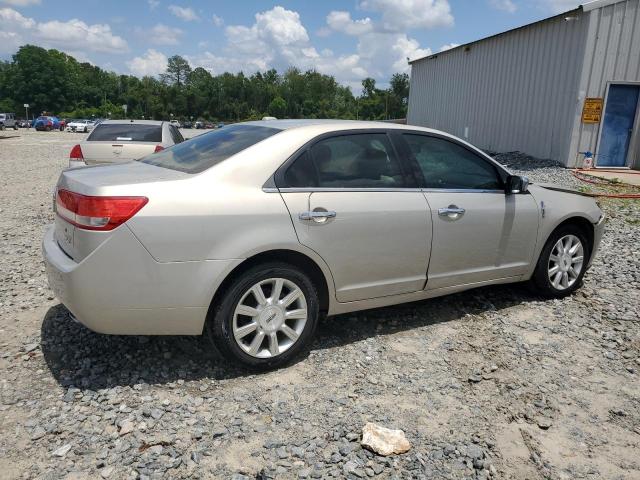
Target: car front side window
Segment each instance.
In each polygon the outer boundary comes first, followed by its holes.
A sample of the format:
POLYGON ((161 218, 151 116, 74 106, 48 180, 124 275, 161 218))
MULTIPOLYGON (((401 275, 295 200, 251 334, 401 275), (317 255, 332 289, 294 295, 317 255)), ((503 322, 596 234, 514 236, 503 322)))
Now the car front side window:
POLYGON ((463 146, 443 138, 433 136, 413 134, 403 134, 412 155, 419 166, 425 181, 425 188, 440 189, 486 190, 504 190, 503 182, 494 165, 463 146))

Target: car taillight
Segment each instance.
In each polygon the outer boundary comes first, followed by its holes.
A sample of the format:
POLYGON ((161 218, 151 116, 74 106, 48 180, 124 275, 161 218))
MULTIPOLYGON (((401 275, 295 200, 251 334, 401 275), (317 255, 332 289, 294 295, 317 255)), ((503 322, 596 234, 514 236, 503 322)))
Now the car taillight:
POLYGON ((88 196, 62 189, 57 191, 56 200, 56 213, 61 217, 78 228, 88 230, 107 231, 112 230, 127 221, 148 203, 148 197, 118 196, 88 196))
POLYGON ((156 145, 154 152, 155 153, 157 153, 165 149, 164 148, 162 145, 156 145))
POLYGON ((73 147, 70 153, 69 158, 72 159, 83 160, 83 153, 80 145, 78 144, 73 147))

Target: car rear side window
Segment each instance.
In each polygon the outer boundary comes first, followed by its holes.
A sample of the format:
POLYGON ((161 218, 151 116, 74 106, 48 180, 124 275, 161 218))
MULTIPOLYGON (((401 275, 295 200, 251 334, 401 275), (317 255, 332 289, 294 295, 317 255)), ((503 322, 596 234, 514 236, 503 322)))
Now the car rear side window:
POLYGON ((285 182, 291 187, 350 188, 402 188, 408 185, 388 136, 384 133, 338 135, 318 141, 309 149, 309 156, 301 155, 285 173, 285 182))
POLYGON ((404 134, 404 138, 407 142, 413 156, 421 169, 425 182, 425 188, 444 189, 460 189, 503 190, 503 183, 495 166, 463 146, 442 138, 424 135, 404 134))
POLYGON ((102 123, 96 127, 86 140, 91 141, 114 141, 122 142, 126 141, 137 142, 143 142, 162 143, 162 129, 161 125, 138 124, 133 123, 111 124, 106 124, 102 123))
POLYGON ((279 133, 280 129, 249 125, 232 125, 223 129, 219 129, 196 137, 154 154, 147 156, 140 160, 144 163, 188 173, 199 173, 211 167, 273 135, 279 133))

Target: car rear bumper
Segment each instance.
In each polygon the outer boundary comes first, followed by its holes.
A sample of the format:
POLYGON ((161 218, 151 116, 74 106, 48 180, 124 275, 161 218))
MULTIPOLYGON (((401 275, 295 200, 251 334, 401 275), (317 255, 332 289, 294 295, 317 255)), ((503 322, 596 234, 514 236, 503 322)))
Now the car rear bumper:
POLYGON ((213 294, 224 277, 240 260, 222 260, 195 262, 178 262, 162 263, 155 261, 125 225, 116 229, 110 237, 80 263, 76 262, 63 251, 55 239, 53 226, 46 231, 42 247, 49 284, 54 293, 78 321, 95 332, 108 334, 165 335, 183 335, 201 334, 213 294))

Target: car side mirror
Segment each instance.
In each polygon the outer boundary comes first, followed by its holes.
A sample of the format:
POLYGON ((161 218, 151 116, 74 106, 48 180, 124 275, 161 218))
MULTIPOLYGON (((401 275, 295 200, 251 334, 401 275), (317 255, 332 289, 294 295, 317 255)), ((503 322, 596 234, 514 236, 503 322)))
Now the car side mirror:
POLYGON ((526 193, 528 190, 529 181, 527 177, 514 175, 508 175, 505 185, 505 192, 507 195, 512 194, 526 193))

